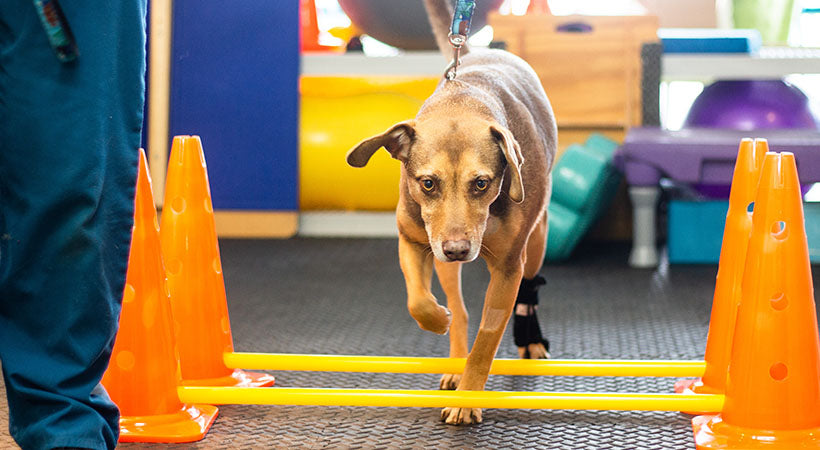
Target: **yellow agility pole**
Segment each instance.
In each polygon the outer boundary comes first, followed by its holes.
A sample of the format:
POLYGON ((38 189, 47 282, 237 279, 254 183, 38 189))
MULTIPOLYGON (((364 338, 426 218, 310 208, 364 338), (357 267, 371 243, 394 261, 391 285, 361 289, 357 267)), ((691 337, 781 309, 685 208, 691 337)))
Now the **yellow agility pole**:
MULTIPOLYGON (((233 352, 224 354, 224 361, 227 367, 236 369, 302 371, 365 372, 375 373, 462 373, 466 362, 466 358, 400 357, 338 355, 313 355, 233 352)), ((701 377, 705 371, 705 361, 653 360, 562 360, 494 359, 489 374, 504 375, 554 376, 620 376, 643 377, 701 377)))
POLYGON ((721 412, 725 396, 712 394, 658 394, 634 393, 508 392, 486 391, 404 390, 287 388, 194 387, 185 386, 177 388, 181 402, 188 404, 217 404, 280 405, 405 407, 451 407, 574 410, 617 410, 721 412))

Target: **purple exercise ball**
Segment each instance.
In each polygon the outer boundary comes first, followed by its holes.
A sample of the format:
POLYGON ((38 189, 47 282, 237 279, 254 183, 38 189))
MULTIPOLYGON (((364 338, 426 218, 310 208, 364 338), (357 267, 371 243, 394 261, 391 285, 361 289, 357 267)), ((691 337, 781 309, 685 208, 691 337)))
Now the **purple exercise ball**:
MULTIPOLYGON (((720 128, 750 131, 769 129, 819 129, 820 120, 812 113, 808 97, 798 88, 781 80, 725 80, 716 82, 706 87, 693 104, 684 123, 684 127, 720 128)), ((707 198, 720 199, 728 198, 730 186, 696 185, 695 190, 707 198)), ((811 185, 802 186, 804 194, 811 185)))
POLYGON ((684 123, 684 127, 722 128, 751 131, 763 129, 818 129, 818 119, 813 115, 808 97, 798 88, 781 80, 722 80, 707 86, 695 100, 684 123))

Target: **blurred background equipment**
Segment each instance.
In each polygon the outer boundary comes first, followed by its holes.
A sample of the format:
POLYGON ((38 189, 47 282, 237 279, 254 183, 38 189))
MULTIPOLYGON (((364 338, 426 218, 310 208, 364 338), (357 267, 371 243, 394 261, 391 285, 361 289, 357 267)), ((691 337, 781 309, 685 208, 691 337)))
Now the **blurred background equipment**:
MULTIPOLYGON (((422 1, 394 0, 339 0, 339 4, 355 25, 364 33, 387 44, 407 50, 436 50, 436 45, 422 1)), ((504 0, 486 0, 477 2, 473 16, 471 29, 473 34, 483 28, 487 24, 486 16, 491 11, 496 11, 504 0)))

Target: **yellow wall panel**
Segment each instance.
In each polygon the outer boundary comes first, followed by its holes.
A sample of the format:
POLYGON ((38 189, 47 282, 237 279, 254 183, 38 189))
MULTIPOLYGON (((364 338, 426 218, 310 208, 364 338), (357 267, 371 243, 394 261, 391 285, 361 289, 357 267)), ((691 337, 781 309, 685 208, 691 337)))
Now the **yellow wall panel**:
POLYGON ((435 89, 438 77, 323 77, 316 76, 301 78, 300 165, 300 210, 391 210, 395 208, 398 197, 399 162, 392 159, 385 150, 378 151, 365 168, 351 168, 345 161, 345 154, 361 140, 383 132, 395 123, 413 118, 424 101, 435 89))

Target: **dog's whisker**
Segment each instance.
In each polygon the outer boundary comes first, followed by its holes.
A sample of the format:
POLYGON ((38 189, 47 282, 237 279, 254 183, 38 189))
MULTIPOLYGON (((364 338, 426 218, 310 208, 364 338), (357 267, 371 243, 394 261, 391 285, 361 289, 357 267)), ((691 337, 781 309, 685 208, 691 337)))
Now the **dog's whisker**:
POLYGON ((431 247, 426 247, 424 250, 424 254, 425 258, 430 257, 435 257, 434 253, 431 247))
POLYGON ((487 254, 493 258, 496 258, 496 256, 483 242, 481 245, 481 249, 487 253, 487 254))

